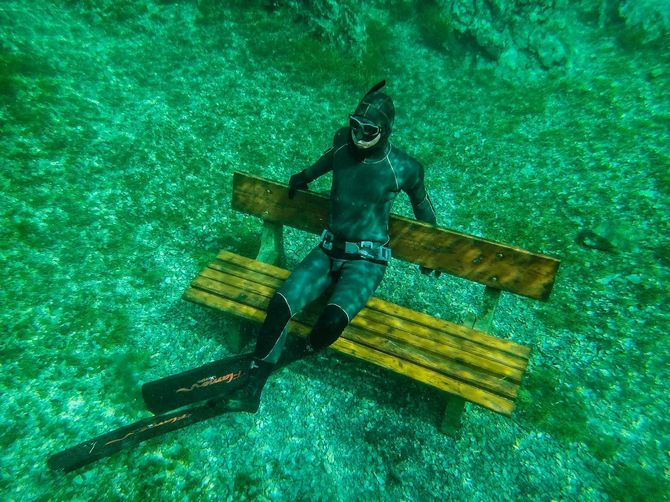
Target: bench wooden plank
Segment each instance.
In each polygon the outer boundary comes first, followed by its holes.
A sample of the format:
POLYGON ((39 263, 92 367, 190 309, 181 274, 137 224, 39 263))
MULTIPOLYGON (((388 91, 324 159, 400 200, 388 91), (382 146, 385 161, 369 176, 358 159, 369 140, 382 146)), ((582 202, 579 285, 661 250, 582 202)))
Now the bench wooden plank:
POLYGON ((217 258, 223 261, 235 264, 241 267, 258 272, 261 272, 266 275, 286 279, 290 274, 290 272, 280 267, 235 254, 226 250, 222 250, 218 253, 217 258))
POLYGON ((503 354, 483 349, 475 344, 467 343, 453 343, 453 338, 446 336, 442 336, 442 340, 423 338, 418 333, 425 333, 424 328, 405 322, 399 323, 397 318, 390 316, 384 318, 369 316, 370 312, 364 310, 356 319, 352 320, 352 324, 363 327, 369 332, 381 334, 387 338, 399 341, 404 343, 438 355, 450 357, 457 361, 476 366, 490 373, 501 375, 519 382, 527 365, 526 361, 510 359, 503 354))
POLYGON ((514 406, 514 401, 475 387, 422 367, 411 364, 388 355, 360 345, 342 337, 333 344, 333 348, 339 351, 356 357, 389 369, 407 376, 415 380, 432 386, 444 391, 460 396, 470 401, 507 416, 511 416, 514 406))
MULTIPOLYGON (((388 302, 382 302, 390 307, 385 310, 378 299, 379 310, 365 308, 352 320, 352 324, 364 328, 369 331, 442 356, 447 356, 459 361, 479 367, 491 373, 501 375, 519 382, 527 365, 527 358, 514 356, 506 352, 483 346, 468 340, 464 337, 452 337, 447 333, 408 320, 398 319, 388 313, 396 306, 388 302)), ((211 268, 207 268, 192 282, 193 286, 236 300, 240 290, 245 290, 248 294, 247 301, 260 308, 265 308, 271 296, 281 284, 279 280, 274 284, 268 286, 255 283, 251 280, 227 274, 211 268), (254 294, 262 297, 254 300, 249 296, 254 294)))
MULTIPOLYGON (((554 258, 473 236, 436 227, 392 214, 390 222, 391 245, 395 257, 472 280, 495 288, 546 301, 551 291, 560 262, 554 258)), ((233 209, 258 216, 267 221, 284 224, 313 233, 319 233, 328 225, 329 197, 312 192, 300 191, 292 201, 287 196, 288 186, 236 171, 233 180, 233 209)))
MULTIPOLYGON (((345 337, 340 337, 331 347, 336 350, 384 367, 447 392, 462 396, 468 400, 505 415, 511 415, 515 403, 510 399, 447 376, 427 368, 398 358, 361 344, 345 337)), ((254 322, 262 322, 265 317, 265 311, 236 302, 209 292, 194 288, 188 288, 184 294, 184 298, 193 302, 228 312, 232 312, 241 317, 254 322)), ((292 320, 292 331, 297 332, 304 337, 309 333, 310 327, 292 320)))
POLYGON ((498 338, 483 332, 441 319, 395 304, 391 304, 373 296, 367 305, 370 308, 384 312, 389 310, 395 317, 408 320, 412 320, 440 332, 447 332, 454 336, 458 336, 477 343, 495 350, 503 351, 525 360, 529 359, 530 348, 512 341, 498 338))
POLYGON ((516 397, 518 390, 518 383, 483 371, 477 367, 459 363, 454 360, 438 356, 433 353, 424 351, 388 337, 379 336, 367 330, 360 329, 353 324, 344 331, 344 337, 359 344, 367 346, 387 355, 422 366, 478 387, 512 398, 516 397))

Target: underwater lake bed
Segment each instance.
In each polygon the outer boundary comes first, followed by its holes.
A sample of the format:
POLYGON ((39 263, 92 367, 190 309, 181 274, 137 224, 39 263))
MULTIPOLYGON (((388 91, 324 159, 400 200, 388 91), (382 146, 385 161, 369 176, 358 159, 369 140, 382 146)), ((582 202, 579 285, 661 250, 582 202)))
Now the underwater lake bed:
MULTIPOLYGON (((610 12, 583 0, 573 13, 504 1, 493 19, 465 15, 460 2, 393 1, 354 8, 351 2, 237 2, 40 0, 28 3, 10 0, 0 4, 0 195, 2 279, 1 307, 0 495, 6 500, 360 500, 665 500, 670 492, 670 424, 667 419, 669 234, 670 184, 668 35, 655 10, 646 18, 627 1, 609 2, 610 12), (45 460, 54 452, 149 415, 141 399, 140 384, 234 354, 228 335, 239 326, 234 320, 180 299, 193 277, 224 248, 252 258, 258 247, 260 220, 231 210, 232 172, 242 171, 282 182, 319 159, 367 89, 383 78, 397 109, 392 141, 424 163, 426 185, 441 226, 553 256, 563 261, 548 303, 502 294, 492 333, 531 347, 530 364, 511 419, 468 404, 459 435, 452 437, 437 432, 446 397, 436 390, 331 351, 280 370, 269 379, 258 414, 230 413, 147 442, 68 475, 49 471, 45 460)), ((405 262, 392 262, 377 296, 456 323, 472 314, 484 288, 450 276, 426 277, 405 262)), ((316 237, 286 229, 287 268, 294 268, 316 242, 316 237)), ((393 212, 412 217, 410 201, 400 193, 393 212)), ((311 191, 328 192, 329 176, 310 184, 311 191)), ((242 350, 252 350, 256 339, 249 333, 242 350)))

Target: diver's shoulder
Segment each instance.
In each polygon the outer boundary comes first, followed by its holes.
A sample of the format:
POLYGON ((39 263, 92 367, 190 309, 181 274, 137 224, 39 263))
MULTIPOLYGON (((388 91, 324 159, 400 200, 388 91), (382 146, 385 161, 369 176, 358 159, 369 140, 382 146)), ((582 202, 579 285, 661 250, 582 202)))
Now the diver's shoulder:
POLYGON ((403 150, 399 148, 392 144, 391 149, 389 156, 393 164, 404 171, 409 172, 422 169, 421 163, 415 158, 403 150))

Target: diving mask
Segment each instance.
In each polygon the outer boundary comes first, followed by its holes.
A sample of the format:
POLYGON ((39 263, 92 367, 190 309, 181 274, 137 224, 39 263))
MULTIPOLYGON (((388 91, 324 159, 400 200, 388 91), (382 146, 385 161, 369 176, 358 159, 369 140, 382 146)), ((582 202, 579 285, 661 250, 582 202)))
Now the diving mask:
POLYGON ((350 114, 349 117, 349 123, 351 130, 353 139, 357 142, 366 143, 373 141, 378 138, 381 132, 381 127, 373 122, 359 115, 350 114))

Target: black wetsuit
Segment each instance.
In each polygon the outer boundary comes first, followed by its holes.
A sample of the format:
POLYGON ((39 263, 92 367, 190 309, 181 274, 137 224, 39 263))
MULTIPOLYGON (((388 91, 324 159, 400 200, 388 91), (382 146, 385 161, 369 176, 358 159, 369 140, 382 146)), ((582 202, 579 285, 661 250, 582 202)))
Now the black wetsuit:
POLYGON ((304 181, 309 182, 332 170, 331 208, 327 242, 323 241, 308 254, 271 300, 268 315, 261 331, 255 353, 256 357, 274 363, 278 360, 284 342, 285 326, 290 318, 326 291, 329 287, 334 286, 327 305, 308 338, 309 345, 315 350, 322 349, 335 341, 347 325, 364 306, 380 283, 386 270, 385 260, 378 259, 378 250, 389 243, 389 216, 394 200, 401 191, 408 193, 416 219, 435 225, 436 217, 425 188, 423 167, 418 161, 387 142, 367 155, 360 155, 352 144, 350 128, 342 128, 335 134, 333 145, 316 163, 303 172, 304 181), (345 242, 355 243, 360 247, 375 250, 374 256, 367 257, 346 252, 345 242))

